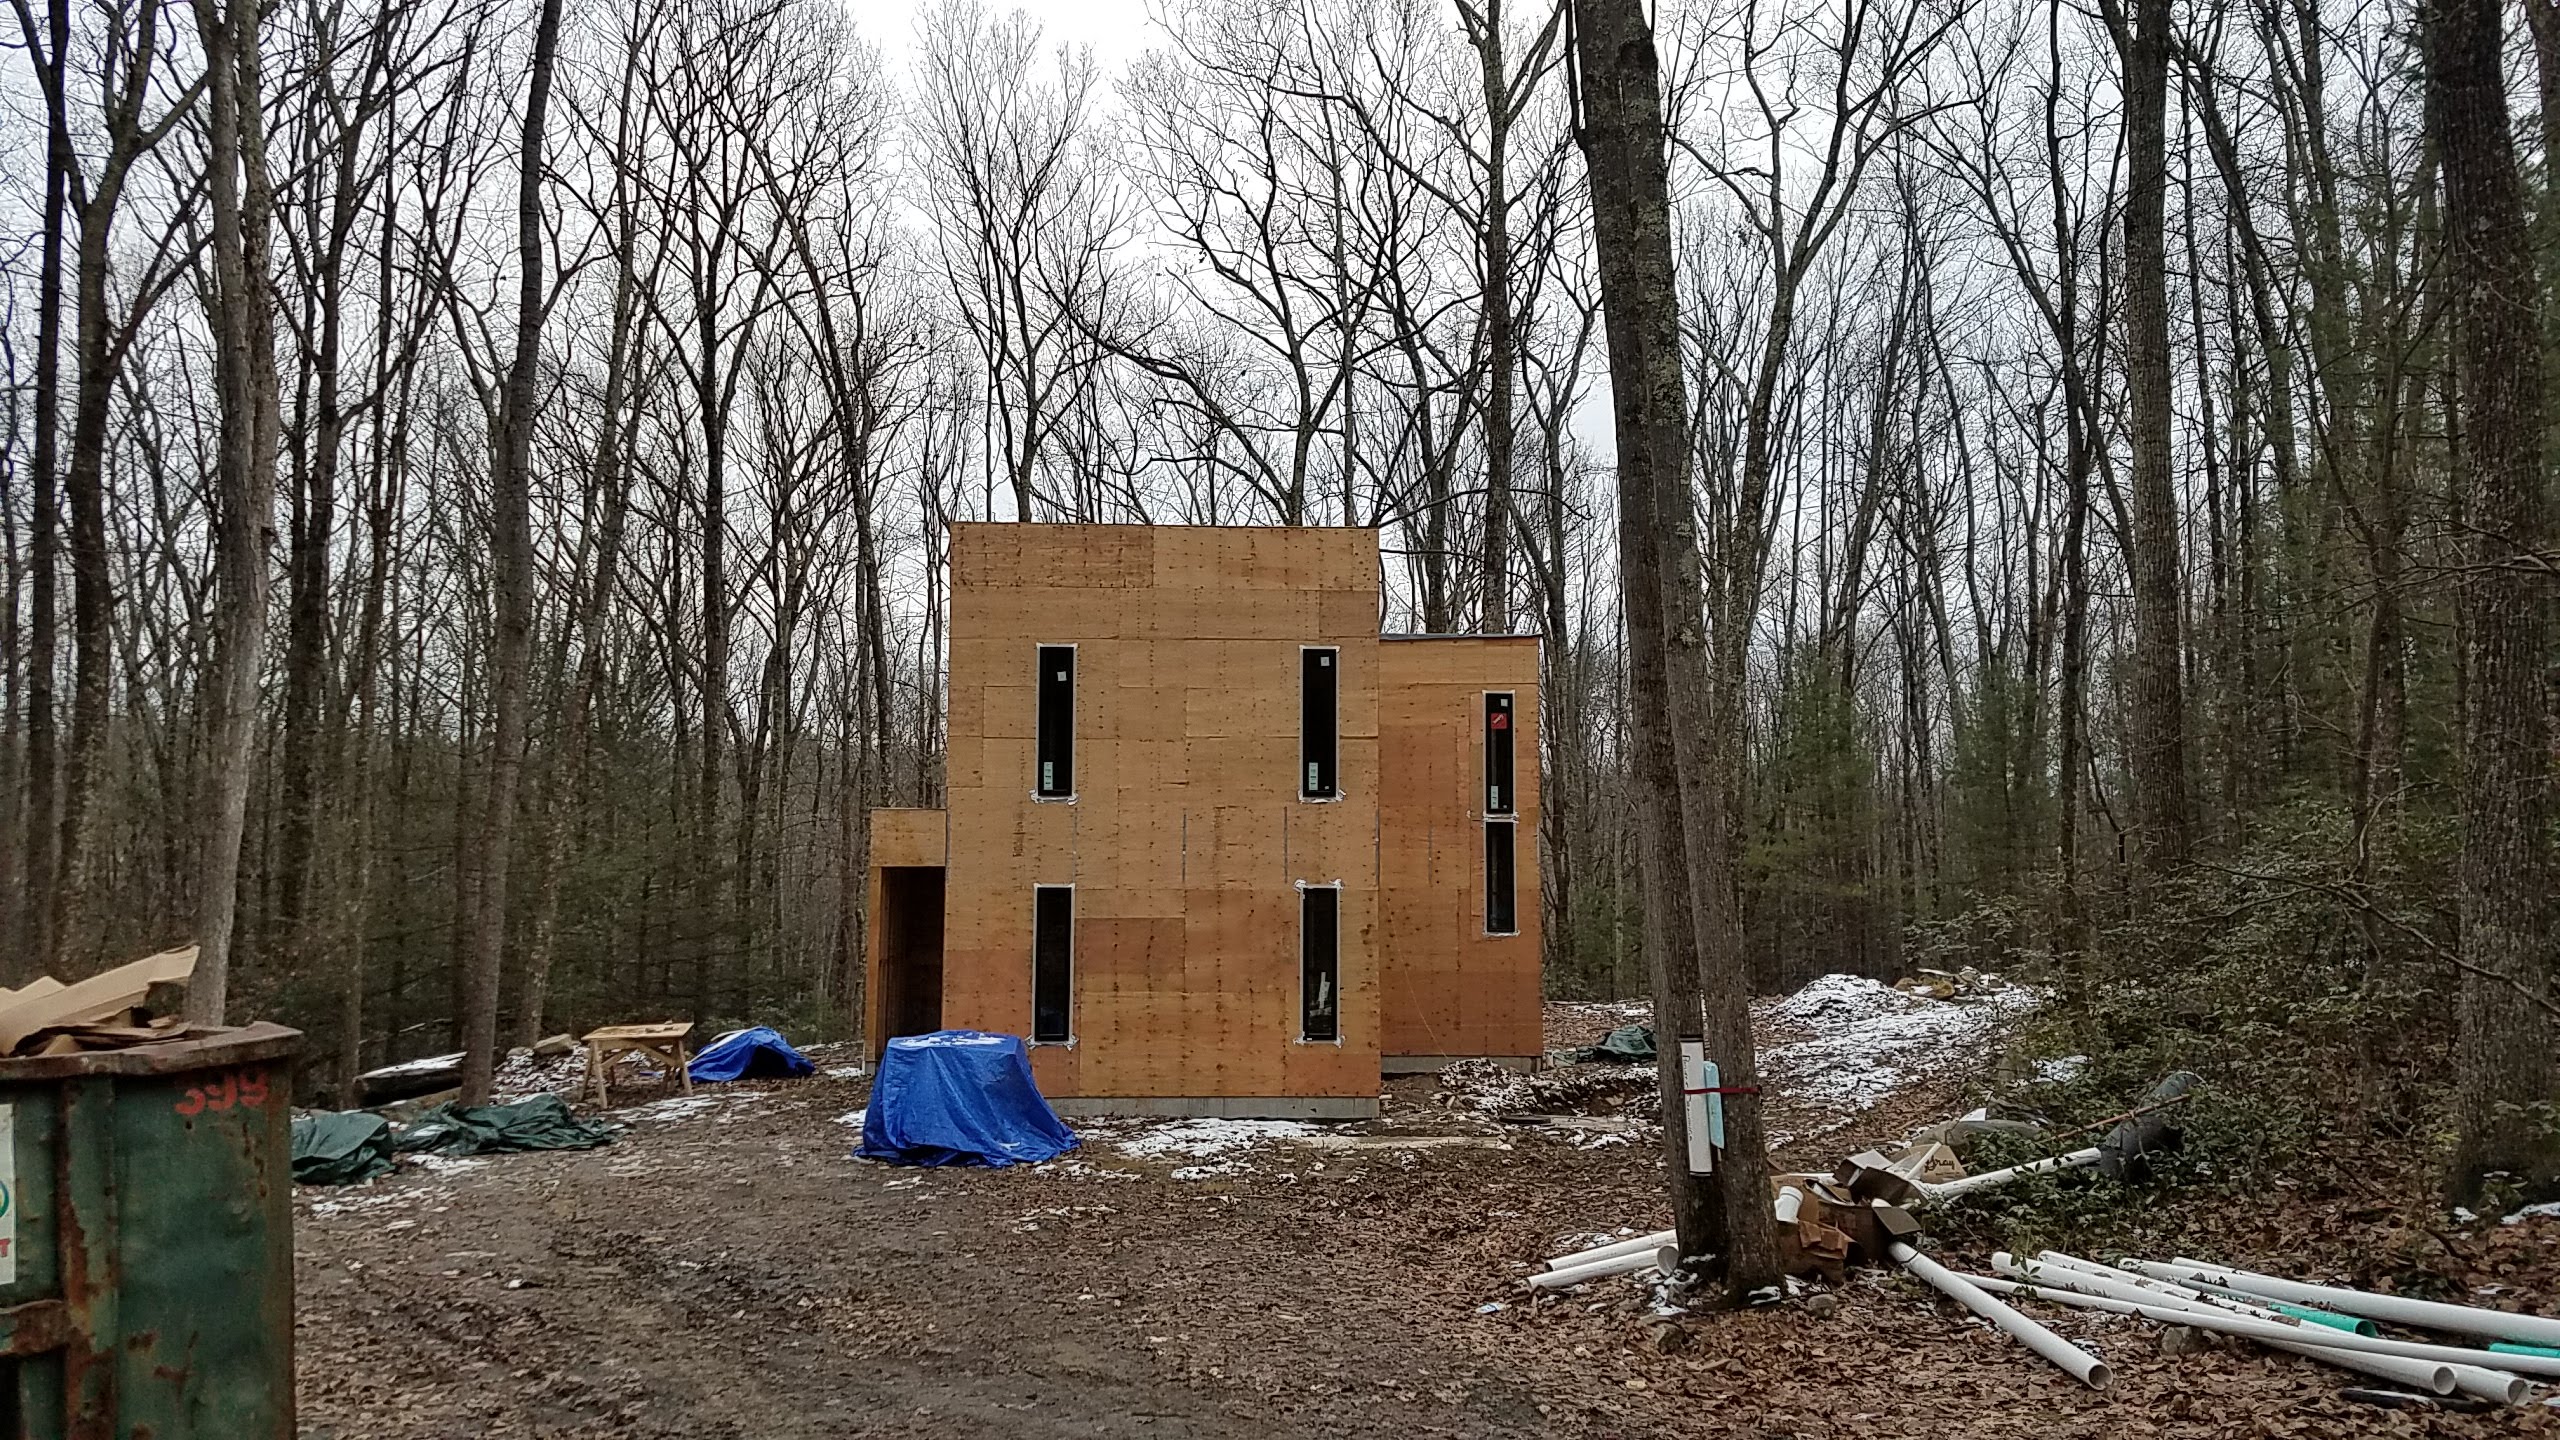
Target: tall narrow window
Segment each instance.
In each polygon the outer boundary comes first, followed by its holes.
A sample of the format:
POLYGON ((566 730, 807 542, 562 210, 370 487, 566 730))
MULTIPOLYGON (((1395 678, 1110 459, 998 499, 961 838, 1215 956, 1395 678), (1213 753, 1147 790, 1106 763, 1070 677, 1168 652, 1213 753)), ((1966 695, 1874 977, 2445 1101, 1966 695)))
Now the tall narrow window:
POLYGON ((1040 646, 1037 650, 1037 782, 1034 794, 1044 799, 1073 797, 1075 650, 1074 646, 1040 646))
POLYGON ((1335 648, 1302 648, 1302 735, 1301 798, 1328 799, 1338 798, 1338 680, 1339 652, 1335 648))
POLYGON ((1514 891, 1516 862, 1515 849, 1517 822, 1510 820, 1490 820, 1485 825, 1486 855, 1485 875, 1486 883, 1485 928, 1488 934, 1503 935, 1514 934, 1518 931, 1514 891))
POLYGON ((1032 1040, 1036 1043, 1064 1043, 1072 1038, 1071 1018, 1073 985, 1073 886, 1039 886, 1035 888, 1032 1040))
POLYGON ((1301 890, 1302 1038, 1309 1041, 1339 1041, 1339 887, 1307 887, 1301 890))
POLYGON ((1484 735, 1484 770, 1487 816, 1515 814, 1513 716, 1514 695, 1509 692, 1488 692, 1485 696, 1484 735))

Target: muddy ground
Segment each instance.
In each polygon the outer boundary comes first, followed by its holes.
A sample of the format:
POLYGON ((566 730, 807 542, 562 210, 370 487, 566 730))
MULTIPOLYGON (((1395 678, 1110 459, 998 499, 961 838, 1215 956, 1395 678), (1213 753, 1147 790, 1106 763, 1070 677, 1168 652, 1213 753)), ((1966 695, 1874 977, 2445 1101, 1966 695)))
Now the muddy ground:
MULTIPOLYGON (((2553 1433, 2554 1411, 2539 1405, 2495 1416, 2412 1415, 2347 1403, 2336 1371, 2254 1353, 2158 1354, 2149 1326, 2068 1318, 2055 1324, 2101 1348, 2120 1378, 2108 1395, 2089 1393, 1903 1278, 1854 1272, 1837 1300, 1686 1320, 1668 1341, 1652 1326, 1646 1289, 1628 1280, 1533 1302, 1519 1278, 1566 1237, 1658 1216, 1650 1148, 1571 1131, 1503 1126, 1434 1103, 1432 1078, 1394 1082, 1384 1120, 1215 1155, 1121 1153, 1134 1128, 1104 1127, 1074 1159, 1034 1169, 907 1171, 851 1159, 866 1079, 827 1077, 710 1088, 702 1100, 624 1108, 619 1142, 592 1152, 503 1156, 409 1170, 362 1187, 297 1195, 302 1433, 320 1440, 509 1436, 793 1440, 797 1437, 1707 1437, 2194 1436, 2553 1433)), ((1951 1072, 1886 1096, 1802 1147, 1799 1162, 1898 1137, 1959 1101, 1969 1078, 1951 1072)))

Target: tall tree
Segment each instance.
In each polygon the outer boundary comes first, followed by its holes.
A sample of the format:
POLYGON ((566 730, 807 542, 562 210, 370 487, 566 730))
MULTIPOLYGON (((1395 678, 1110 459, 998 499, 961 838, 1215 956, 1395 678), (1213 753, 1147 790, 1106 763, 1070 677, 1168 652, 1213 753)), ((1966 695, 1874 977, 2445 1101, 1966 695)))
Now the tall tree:
POLYGON ((215 364, 220 399, 217 532, 218 636, 206 687, 209 737, 197 900, 197 937, 201 951, 188 994, 187 1015, 198 1024, 225 1021, 239 889, 240 856, 250 794, 270 582, 268 561, 278 446, 279 396, 271 270, 272 183, 267 166, 261 0, 193 0, 197 34, 205 57, 212 233, 215 364))
POLYGON ((2131 465, 2126 564, 2133 596, 2133 637, 2127 717, 2128 762, 2137 814, 2137 854, 2151 869, 2164 870, 2185 862, 2192 836, 2182 678, 2184 662, 2178 502, 2175 487, 2166 210, 2169 171, 2166 112, 2172 33, 2171 0, 2133 0, 2129 18, 2123 0, 2100 0, 2123 70, 2126 187, 2123 206, 2123 343, 2131 465))
POLYGON ((2464 827, 2458 893, 2463 960, 2456 1077, 2460 1128, 2451 1181, 2454 1202, 2477 1199, 2492 1175, 2504 1172, 2541 1187, 2560 1179, 2560 1133, 2550 1122, 2556 1080, 2545 1008, 2551 960, 2549 794, 2552 778, 2547 715, 2549 565, 2543 456, 2546 415, 2535 263, 2506 96, 2502 11, 2498 0, 2430 0, 2422 7, 2429 135, 2441 164, 2445 229, 2457 313, 2462 452, 2470 487, 2468 563, 2460 581, 2468 683, 2461 796, 2464 827))
POLYGON ((1759 1135, 1734 1132, 1711 1185, 1691 1177, 1680 1046, 1700 1042, 1725 1065, 1728 1083, 1752 1086, 1749 1034, 1709 1033, 1702 1013, 1699 935, 1690 888, 1692 867, 1672 732, 1676 725, 1673 634, 1697 626, 1694 547, 1690 551, 1690 604, 1674 610, 1675 536, 1690 534, 1686 380, 1683 372, 1658 53, 1640 0, 1574 0, 1575 42, 1584 107, 1579 136, 1588 171, 1617 439, 1620 594, 1628 631, 1632 792, 1645 894, 1645 946, 1652 977, 1656 1035, 1677 1039, 1658 1047, 1666 1166, 1683 1255, 1718 1258, 1731 1288, 1753 1289, 1775 1277, 1777 1256, 1763 1154, 1753 1166, 1740 1152, 1759 1135), (1682 518, 1666 533, 1665 514, 1682 518))
POLYGON ((481 869, 466 956, 462 1091, 466 1104, 486 1101, 495 1068, 511 856, 524 756, 533 602, 534 562, 530 520, 531 458, 544 301, 543 203, 545 128, 558 46, 562 0, 542 0, 530 65, 522 132, 517 205, 518 281, 514 351, 505 383, 491 467, 491 556, 496 594, 490 677, 492 716, 487 779, 473 862, 481 869))

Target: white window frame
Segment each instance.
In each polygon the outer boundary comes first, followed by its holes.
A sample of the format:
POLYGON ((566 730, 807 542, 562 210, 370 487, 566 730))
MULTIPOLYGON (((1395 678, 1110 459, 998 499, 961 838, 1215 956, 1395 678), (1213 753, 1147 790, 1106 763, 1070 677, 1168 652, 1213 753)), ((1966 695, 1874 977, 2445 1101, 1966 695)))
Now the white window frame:
POLYGON ((1029 960, 1030 996, 1032 1015, 1026 1040, 1031 1047, 1076 1047, 1077 993, 1077 924, 1076 885, 1070 882, 1061 884, 1034 883, 1034 908, 1029 960), (1065 1039, 1037 1039, 1039 1002, 1039 893, 1050 889, 1068 892, 1067 975, 1067 1033, 1065 1039))
POLYGON ((1029 793, 1033 802, 1039 804, 1075 804, 1079 797, 1080 769, 1074 756, 1083 688, 1082 684, 1080 646, 1077 642, 1054 642, 1034 641, 1033 727, 1034 731, 1032 761, 1034 783, 1029 793), (1068 650, 1072 657, 1070 679, 1072 690, 1067 723, 1072 772, 1069 792, 1063 795, 1044 795, 1040 783, 1040 651, 1061 648, 1068 650))
POLYGON ((1293 889, 1301 896, 1300 923, 1299 1005, 1296 1009, 1300 1027, 1293 1043, 1304 1045, 1331 1045, 1338 1048, 1344 1044, 1347 1030, 1343 1000, 1343 953, 1341 940, 1344 883, 1336 879, 1325 882, 1294 881, 1293 889), (1334 939, 1335 962, 1334 985, 1335 1035, 1329 1039, 1310 1037, 1305 1032, 1307 1005, 1305 953, 1305 892, 1330 889, 1335 894, 1334 939))
POLYGON ((1487 828, 1497 825, 1510 826, 1512 841, 1511 903, 1513 926, 1510 930, 1495 930, 1490 927, 1490 899, 1492 891, 1489 857, 1479 852, 1477 868, 1481 883, 1478 891, 1483 902, 1477 909, 1481 935, 1486 938, 1513 938, 1522 934, 1518 887, 1519 871, 1518 860, 1520 820, 1516 813, 1511 815, 1489 815, 1482 817, 1482 825, 1487 828))
POLYGON ((1345 783, 1341 726, 1343 687, 1342 647, 1337 644, 1302 644, 1298 647, 1301 658, 1299 677, 1301 682, 1301 751, 1297 763, 1299 771, 1294 788, 1297 801, 1306 804, 1337 804, 1347 798, 1348 788, 1345 783), (1330 795, 1312 795, 1307 792, 1304 773, 1306 741, 1304 693, 1306 654, 1314 650, 1332 654, 1335 689, 1334 704, 1334 792, 1330 795))

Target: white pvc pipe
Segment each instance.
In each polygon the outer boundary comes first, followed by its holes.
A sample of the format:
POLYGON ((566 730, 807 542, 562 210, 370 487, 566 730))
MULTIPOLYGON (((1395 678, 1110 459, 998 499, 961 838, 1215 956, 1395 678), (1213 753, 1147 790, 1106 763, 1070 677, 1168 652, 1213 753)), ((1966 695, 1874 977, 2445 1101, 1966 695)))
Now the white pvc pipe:
POLYGON ((2560 1348, 2560 1319, 2349 1289, 2313 1285, 2181 1257, 2172 1263, 2132 1262, 2128 1268, 2189 1283, 2202 1283, 2266 1298, 2315 1305, 2363 1318, 2560 1348))
POLYGON ((2124 1286, 2192 1304, 2205 1305, 2279 1323, 2290 1323, 2299 1319, 2245 1299, 2217 1296, 2169 1281, 2147 1276, 2048 1250, 2040 1253, 2036 1263, 2045 1267, 2076 1272, 2124 1286))
POLYGON ((2457 1390, 2467 1395, 2497 1403, 2513 1405, 2524 1403, 2531 1388, 2525 1379, 2507 1370, 2467 1364, 2452 1364, 2447 1367, 2453 1372, 2457 1390))
MULTIPOLYGON (((2308 1343, 2269 1339, 2258 1343, 2440 1395, 2451 1395, 2457 1387, 2457 1367, 2390 1356, 2327 1349, 2308 1343)), ((1963 1278, 1992 1293, 2057 1303, 2106 1313, 2142 1317, 2144 1306, 2133 1302, 2038 1285, 2000 1277, 1967 1275, 1963 1278)))
MULTIPOLYGON (((2223 1289, 2190 1285, 2048 1250, 2040 1253, 2040 1262, 2078 1270, 2190 1300, 2198 1301, 2276 1321, 2324 1324, 2307 1314, 2289 1312, 2260 1303, 2261 1298, 2223 1289)), ((2376 1333, 2371 1322, 2360 1317, 2339 1316, 2354 1323, 2328 1326, 2369 1334, 2376 1333)), ((2298 1312, 2316 1307, 2296 1306, 2298 1312)))
POLYGON ((2104 1391, 2112 1381, 2112 1372, 2103 1360, 2084 1351, 1903 1242, 1894 1241, 1889 1249, 1894 1261, 2092 1388, 2104 1391))
POLYGON ((1676 1230, 1666 1230, 1638 1236, 1550 1259, 1544 1263, 1548 1270, 1555 1271, 1654 1250, 1663 1246, 1676 1243, 1676 1230))
POLYGON ((1942 1199, 2000 1185, 2028 1175, 2096 1165, 2100 1155, 2100 1149, 2091 1147, 2064 1155, 1943 1182, 1917 1185, 1923 1197, 1929 1199, 1942 1199))
POLYGON ((2006 1252, 1995 1252, 1990 1259, 1995 1273, 2049 1289, 2065 1289, 2137 1304, 2147 1304, 2176 1309, 2210 1310, 2221 1314, 2239 1314, 2268 1323, 2292 1323, 2272 1312, 2248 1312, 2237 1307, 2154 1289, 2149 1282, 2138 1279, 2122 1280, 2053 1262, 2050 1258, 2033 1261, 2021 1259, 2006 1252))
MULTIPOLYGON (((1545 1269, 1553 1271, 1677 1244, 1677 1230, 1662 1230, 1551 1258, 1544 1262, 1545 1269)), ((1802 1188, 1790 1185, 1781 1188, 1774 1202, 1774 1216, 1780 1224, 1796 1224, 1806 1197, 1802 1188)))
MULTIPOLYGON (((2021 1261, 2001 1251, 1992 1257, 1994 1270, 2052 1289, 2063 1289, 2104 1296, 2118 1301, 2219 1314, 2234 1314, 2301 1332, 2300 1342, 2265 1341, 2279 1349, 2321 1344, 2320 1332, 2326 1329, 2251 1303, 2202 1294, 2185 1287, 2048 1251, 2035 1262, 2021 1261)), ((2523 1383, 2511 1375, 2501 1375, 2493 1385, 2475 1380, 2466 1388, 2462 1372, 2477 1368, 2447 1361, 2457 1386, 2507 1404, 2523 1383)))
POLYGON ((1662 1268, 1667 1272, 1678 1267, 1679 1257, 1676 1246, 1662 1246, 1653 1249, 1592 1261, 1566 1268, 1532 1275, 1528 1278, 1531 1285, 1545 1289, 1561 1289, 1590 1280, 1653 1268, 1662 1268))
MULTIPOLYGON (((2135 1301, 2140 1312, 2165 1323, 2187 1323, 2262 1340, 2277 1340, 2441 1363, 2455 1368, 2458 1385, 2466 1369, 2486 1370, 2500 1376, 2488 1398, 2503 1399, 2520 1393, 2521 1383, 2507 1385, 2517 1374, 2560 1376, 2560 1358, 2514 1355, 2475 1349, 2364 1336, 2327 1327, 2265 1321, 2225 1311, 2160 1297, 2157 1304, 2139 1299, 2141 1291, 2109 1297, 2135 1301)), ((2070 1271, 2047 1269, 2042 1274, 2051 1286, 2107 1296, 2110 1282, 2070 1271)), ((2037 1276, 2008 1257, 1995 1254, 1994 1269, 2033 1281, 2037 1276)))

